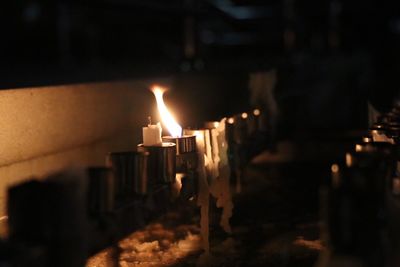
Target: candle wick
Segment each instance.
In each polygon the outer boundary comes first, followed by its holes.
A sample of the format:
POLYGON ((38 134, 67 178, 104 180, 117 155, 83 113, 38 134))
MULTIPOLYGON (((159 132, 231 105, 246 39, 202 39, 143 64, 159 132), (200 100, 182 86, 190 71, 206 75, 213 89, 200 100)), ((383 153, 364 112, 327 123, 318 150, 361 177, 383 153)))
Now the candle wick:
POLYGON ((151 116, 148 116, 148 122, 150 126, 152 123, 151 116))

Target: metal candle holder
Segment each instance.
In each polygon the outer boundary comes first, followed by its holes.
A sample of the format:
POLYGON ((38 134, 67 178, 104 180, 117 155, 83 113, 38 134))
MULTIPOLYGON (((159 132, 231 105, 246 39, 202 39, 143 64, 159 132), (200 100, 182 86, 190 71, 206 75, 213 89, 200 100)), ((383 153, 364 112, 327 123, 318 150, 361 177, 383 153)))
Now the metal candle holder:
POLYGON ((154 186, 162 184, 167 184, 175 182, 176 168, 176 154, 177 148, 176 144, 169 142, 164 142, 158 146, 144 146, 142 143, 137 146, 137 151, 148 153, 148 160, 147 171, 149 179, 149 184, 154 187, 154 186))
POLYGON ((102 215, 112 212, 115 206, 114 201, 114 177, 113 173, 110 168, 102 167, 90 167, 86 170, 88 178, 87 198, 88 204, 88 210, 89 214, 93 216, 102 215))
POLYGON ((163 142, 168 142, 176 144, 176 172, 180 174, 182 186, 179 195, 184 199, 188 199, 193 196, 196 192, 197 182, 197 175, 198 159, 196 143, 196 135, 184 135, 180 137, 165 136, 162 138, 163 142))
POLYGON ((192 171, 197 168, 196 139, 196 135, 185 135, 181 137, 166 136, 162 137, 163 142, 168 142, 176 144, 176 169, 178 173, 187 173, 188 171, 192 171))
POLYGON ((128 151, 124 152, 114 152, 109 154, 107 158, 107 164, 113 172, 115 179, 114 187, 116 199, 123 200, 132 197, 135 195, 143 195, 147 194, 148 188, 148 174, 147 169, 149 158, 150 156, 148 152, 142 151, 128 151))

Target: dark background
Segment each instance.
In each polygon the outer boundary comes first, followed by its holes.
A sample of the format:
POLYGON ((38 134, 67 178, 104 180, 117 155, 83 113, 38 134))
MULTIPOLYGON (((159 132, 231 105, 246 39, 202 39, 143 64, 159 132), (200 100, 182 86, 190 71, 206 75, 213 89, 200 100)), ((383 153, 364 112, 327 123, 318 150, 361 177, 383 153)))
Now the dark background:
POLYGON ((388 110, 399 91, 398 87, 400 43, 400 6, 395 1, 295 0, 207 0, 85 0, 16 0, 2 2, 0 10, 0 88, 10 88, 122 79, 147 78, 173 75, 174 87, 170 95, 172 101, 181 101, 180 109, 188 113, 187 117, 197 116, 197 120, 215 119, 250 109, 248 83, 250 73, 276 70, 278 79, 274 94, 280 112, 278 123, 282 136, 290 136, 300 129, 347 130, 365 128, 367 124, 367 101, 371 102, 380 112, 388 110))

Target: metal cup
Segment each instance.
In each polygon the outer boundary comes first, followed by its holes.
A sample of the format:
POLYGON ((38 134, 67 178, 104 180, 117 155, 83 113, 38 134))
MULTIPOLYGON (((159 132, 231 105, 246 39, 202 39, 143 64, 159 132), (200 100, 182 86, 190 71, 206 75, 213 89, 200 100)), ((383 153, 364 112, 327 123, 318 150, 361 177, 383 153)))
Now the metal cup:
POLYGON ((148 176, 147 169, 148 163, 149 153, 145 151, 129 151, 125 152, 114 152, 109 154, 107 159, 107 163, 112 170, 115 177, 115 193, 117 198, 126 198, 136 194, 137 195, 143 195, 147 194, 148 188, 148 176))
POLYGON ((164 142, 159 146, 144 146, 143 144, 139 144, 137 148, 139 152, 148 153, 148 163, 147 168, 149 183, 153 186, 159 184, 163 184, 175 182, 176 168, 176 144, 168 142, 164 142))
POLYGON ((89 180, 87 196, 88 198, 88 210, 89 214, 94 215, 102 214, 107 213, 112 211, 114 207, 114 179, 113 174, 110 168, 102 167, 90 167, 86 169, 87 173, 88 179, 89 180))
POLYGON ((185 135, 181 137, 176 137, 167 136, 163 137, 163 142, 170 142, 176 144, 176 171, 179 173, 185 173, 196 170, 198 162, 196 144, 196 135, 185 135))

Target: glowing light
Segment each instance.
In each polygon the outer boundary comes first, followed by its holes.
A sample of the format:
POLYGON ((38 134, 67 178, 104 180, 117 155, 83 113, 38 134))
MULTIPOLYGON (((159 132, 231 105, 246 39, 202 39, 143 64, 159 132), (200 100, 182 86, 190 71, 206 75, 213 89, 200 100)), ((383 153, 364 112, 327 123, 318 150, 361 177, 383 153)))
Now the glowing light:
POLYGON ((337 188, 340 184, 341 180, 339 174, 339 165, 337 164, 333 164, 332 166, 331 164, 332 178, 332 185, 337 188))
POLYGON ((153 86, 152 91, 154 93, 157 103, 158 110, 161 118, 162 122, 169 132, 172 137, 181 137, 182 135, 182 128, 175 120, 172 115, 167 108, 165 104, 163 99, 163 95, 165 91, 165 89, 158 86, 153 86))
POLYGON ((339 170, 339 166, 337 164, 333 164, 331 167, 331 171, 334 173, 337 173, 339 170))
POLYGON ((353 162, 352 158, 353 159, 351 154, 350 153, 346 153, 346 158, 345 156, 346 161, 346 165, 349 167, 352 166, 353 162))
POLYGON ((259 109, 255 109, 254 108, 253 113, 255 116, 259 116, 261 112, 260 111, 259 109))
POLYGON ((248 114, 246 113, 242 113, 241 116, 244 120, 245 119, 248 117, 248 114))
POLYGON ((232 117, 227 120, 227 121, 229 124, 233 124, 234 122, 234 117, 233 119, 232 117))

